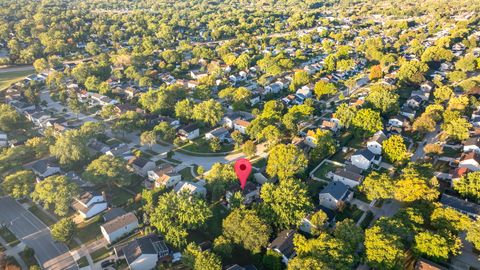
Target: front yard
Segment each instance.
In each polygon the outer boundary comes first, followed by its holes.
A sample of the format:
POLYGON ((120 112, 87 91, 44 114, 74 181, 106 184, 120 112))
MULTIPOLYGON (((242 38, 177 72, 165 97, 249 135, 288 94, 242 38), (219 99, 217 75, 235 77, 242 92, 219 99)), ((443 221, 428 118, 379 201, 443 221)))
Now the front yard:
POLYGON ((35 204, 33 204, 28 210, 32 213, 40 220, 46 225, 49 227, 56 223, 55 222, 52 218, 51 218, 39 208, 39 206, 35 204))
MULTIPOLYGON (((200 153, 216 153, 211 150, 210 144, 207 140, 203 138, 199 138, 192 141, 188 143, 181 147, 181 150, 183 150, 200 153)), ((234 150, 234 144, 221 144, 221 145, 220 149, 216 152, 229 152, 234 150)))

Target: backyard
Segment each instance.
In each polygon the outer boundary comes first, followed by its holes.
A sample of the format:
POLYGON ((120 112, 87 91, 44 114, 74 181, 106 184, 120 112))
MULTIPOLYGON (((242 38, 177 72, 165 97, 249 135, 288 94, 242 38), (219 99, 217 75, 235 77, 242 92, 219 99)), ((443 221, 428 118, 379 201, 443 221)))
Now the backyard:
POLYGON ((340 166, 327 161, 325 161, 322 165, 315 170, 314 175, 316 177, 324 180, 329 181, 329 179, 327 176, 328 172, 334 171, 336 169, 342 167, 340 166))

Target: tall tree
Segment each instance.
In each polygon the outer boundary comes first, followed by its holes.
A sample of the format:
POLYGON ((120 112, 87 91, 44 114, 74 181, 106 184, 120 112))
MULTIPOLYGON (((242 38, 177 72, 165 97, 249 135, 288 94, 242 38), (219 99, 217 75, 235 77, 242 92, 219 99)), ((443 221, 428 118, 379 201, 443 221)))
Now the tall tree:
POLYGON ((212 99, 210 99, 210 100, 202 102, 196 105, 195 106, 193 110, 193 118, 197 120, 206 124, 209 124, 210 126, 214 126, 218 123, 219 123, 223 116, 224 111, 222 105, 216 101, 212 99))
POLYGON ((86 145, 87 141, 87 138, 77 130, 68 130, 60 136, 56 140, 55 144, 50 147, 50 153, 57 158, 62 165, 71 165, 85 162, 89 158, 89 154, 88 149, 86 145))
POLYGON ((76 229, 76 224, 72 219, 68 218, 63 218, 55 224, 53 225, 51 230, 52 238, 57 241, 63 242, 68 244, 72 239, 75 233, 76 229))
POLYGON ((62 216, 67 216, 69 208, 73 199, 78 193, 78 187, 73 183, 68 180, 66 176, 50 176, 35 185, 35 188, 31 195, 32 199, 36 202, 42 203, 45 208, 49 209, 53 208, 55 214, 62 216))
POLYGON ((296 174, 303 172, 308 165, 308 161, 304 153, 295 146, 291 144, 287 145, 283 144, 279 144, 272 148, 269 154, 266 171, 272 177, 277 177, 282 180, 291 177, 296 174))
POLYGON ((111 189, 113 184, 122 186, 130 184, 131 179, 130 174, 126 167, 126 164, 124 160, 120 158, 107 155, 103 155, 98 158, 92 161, 87 167, 82 176, 87 180, 99 185, 105 184, 111 189))
POLYGON ((391 162, 399 162, 403 161, 407 159, 407 149, 405 145, 403 137, 400 135, 392 135, 391 137, 384 141, 383 140, 382 146, 382 150, 386 158, 391 162))
POLYGON ((382 121, 379 113, 371 109, 360 109, 352 120, 352 126, 354 127, 356 134, 361 136, 366 137, 372 136, 376 132, 383 129, 382 121))
POLYGON ((26 170, 18 171, 5 177, 4 181, 1 183, 2 187, 7 194, 16 199, 19 199, 25 196, 29 195, 34 186, 35 180, 36 178, 32 171, 26 170))

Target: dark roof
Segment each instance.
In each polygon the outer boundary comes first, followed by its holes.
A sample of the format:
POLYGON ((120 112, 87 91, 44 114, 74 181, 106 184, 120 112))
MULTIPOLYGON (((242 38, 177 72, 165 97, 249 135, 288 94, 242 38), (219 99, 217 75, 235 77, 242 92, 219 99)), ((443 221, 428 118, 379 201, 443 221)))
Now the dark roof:
POLYGON ((405 116, 401 115, 396 115, 389 118, 390 119, 396 119, 403 122, 407 120, 407 118, 405 116))
POLYGON ((218 127, 220 128, 217 128, 209 132, 212 135, 216 137, 222 136, 224 134, 228 134, 229 132, 226 128, 222 127, 218 127))
POLYGON ((184 126, 179 129, 182 130, 188 133, 192 132, 198 129, 198 126, 195 124, 191 124, 184 126))
POLYGON ((466 146, 470 146, 474 145, 479 146, 479 138, 475 137, 472 137, 463 142, 463 145, 466 146))
POLYGON ((133 157, 129 160, 129 164, 133 164, 141 168, 143 168, 149 161, 150 160, 140 157, 133 157))
POLYGON ((152 234, 135 239, 122 248, 123 253, 125 256, 126 260, 129 265, 133 262, 139 257, 144 254, 156 254, 167 253, 169 252, 168 248, 163 240, 159 236, 152 234))
POLYGON ((364 157, 368 160, 373 160, 375 155, 369 150, 365 148, 366 149, 361 149, 356 151, 352 156, 358 155, 362 155, 364 157))
POLYGON ((294 253, 295 252, 293 243, 293 239, 295 234, 295 230, 284 230, 278 234, 277 238, 276 238, 269 244, 268 249, 275 249, 281 252, 285 257, 290 258, 294 253))
POLYGON ((480 215, 480 205, 452 196, 446 194, 442 194, 440 201, 444 206, 446 206, 459 210, 463 212, 470 213, 476 215, 480 215))
POLYGON ((328 184, 320 193, 321 194, 329 194, 334 198, 337 200, 342 200, 349 191, 349 187, 341 182, 337 181, 333 181, 328 184))
POLYGON ((423 100, 420 96, 416 95, 413 96, 408 99, 410 100, 412 99, 419 103, 421 103, 423 100))
POLYGON ((85 190, 85 192, 78 197, 78 201, 83 202, 81 203, 87 204, 93 197, 97 196, 101 196, 102 194, 100 192, 93 190, 85 190))
POLYGON ((31 168, 35 171, 41 174, 42 174, 47 171, 48 168, 51 167, 58 167, 58 165, 56 163, 49 159, 42 159, 44 160, 39 160, 31 164, 31 168))
POLYGON ((239 264, 234 264, 236 265, 233 265, 229 267, 226 268, 226 270, 245 270, 245 268, 238 265, 239 264))
POLYGON ((353 180, 359 182, 362 180, 363 180, 363 176, 354 172, 346 170, 347 169, 342 169, 338 168, 335 172, 335 174, 344 178, 346 178, 350 180, 353 180))
POLYGON ((126 211, 122 208, 112 208, 103 215, 103 218, 105 222, 107 222, 125 214, 126 214, 126 211))

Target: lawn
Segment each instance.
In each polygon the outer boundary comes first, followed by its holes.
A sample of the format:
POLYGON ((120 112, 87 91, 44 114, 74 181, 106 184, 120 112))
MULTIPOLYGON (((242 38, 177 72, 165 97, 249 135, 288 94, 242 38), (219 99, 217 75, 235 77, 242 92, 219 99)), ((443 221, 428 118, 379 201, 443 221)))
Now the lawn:
POLYGON ((443 147, 443 155, 448 157, 455 158, 459 156, 461 152, 462 149, 460 148, 456 149, 449 147, 443 147))
POLYGON ((34 73, 33 69, 29 70, 13 71, 8 71, 0 73, 0 91, 5 89, 12 84, 34 73))
POLYGON ((192 175, 191 170, 191 168, 189 167, 187 167, 179 171, 180 175, 181 173, 182 179, 183 180, 192 180, 196 178, 192 175))
POLYGON ((335 161, 342 163, 343 163, 350 158, 350 156, 356 151, 354 150, 349 151, 345 152, 344 152, 340 150, 341 151, 338 151, 331 157, 328 159, 335 161))
POLYGON ((118 207, 127 204, 128 200, 132 198, 133 200, 134 196, 134 195, 131 194, 123 189, 119 187, 113 187, 111 191, 107 192, 110 196, 110 202, 113 206, 118 207))
POLYGON ((359 209, 354 205, 350 205, 350 206, 345 208, 342 212, 336 212, 336 220, 337 222, 342 221, 348 218, 354 220, 352 221, 357 222, 362 215, 363 215, 363 211, 359 209))
POLYGON ((85 267, 89 265, 88 262, 87 258, 85 256, 83 257, 82 257, 78 260, 76 261, 79 267, 80 268, 81 268, 85 267))
POLYGON ((213 216, 207 221, 206 228, 202 229, 195 230, 190 232, 189 236, 189 240, 198 243, 198 244, 207 241, 213 241, 217 237, 222 234, 222 223, 223 219, 227 216, 229 211, 223 206, 218 203, 210 207, 212 211, 213 216))
POLYGON ((325 162, 314 172, 314 176, 317 177, 321 179, 328 180, 327 176, 326 176, 328 172, 333 171, 336 169, 342 167, 329 162, 325 162))
POLYGON ((110 256, 110 252, 107 248, 103 247, 91 253, 92 260, 95 262, 101 261, 101 260, 105 259, 110 256))
POLYGON ((306 181, 306 183, 309 195, 315 199, 315 203, 318 203, 318 194, 327 184, 324 182, 311 179, 311 180, 306 181))
POLYGON ((256 160, 252 163, 252 166, 260 169, 266 167, 267 163, 267 159, 264 158, 260 158, 256 160))
MULTIPOLYGON (((100 215, 97 216, 87 221, 83 222, 78 225, 77 236, 84 244, 91 242, 100 237, 101 237, 100 224, 101 226, 101 219, 100 215)), ((76 242, 72 241, 72 245, 78 245, 76 242)))
POLYGON ((56 223, 55 222, 55 221, 46 214, 40 209, 38 205, 34 204, 28 210, 32 213, 45 224, 49 227, 56 223))
POLYGON ((12 247, 16 246, 20 242, 12 232, 6 227, 2 227, 1 229, 0 227, 0 237, 1 237, 7 242, 10 247, 12 247))
MULTIPOLYGON (((185 150, 193 152, 202 153, 216 153, 211 150, 209 142, 203 138, 199 138, 199 139, 194 140, 181 147, 181 150, 185 150)), ((216 152, 229 152, 234 150, 234 145, 232 144, 221 144, 220 150, 216 152)))

